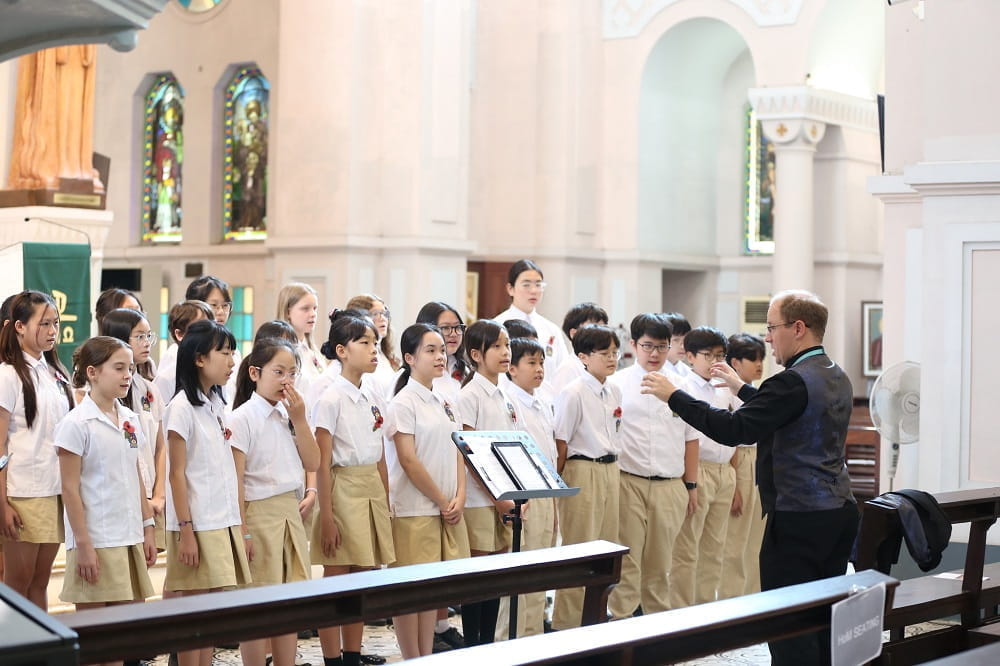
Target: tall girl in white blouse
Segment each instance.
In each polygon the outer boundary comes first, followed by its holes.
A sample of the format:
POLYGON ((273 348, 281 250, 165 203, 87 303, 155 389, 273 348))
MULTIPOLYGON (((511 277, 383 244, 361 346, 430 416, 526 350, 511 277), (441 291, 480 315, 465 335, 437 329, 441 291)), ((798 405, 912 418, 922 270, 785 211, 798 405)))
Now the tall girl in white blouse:
MULTIPOLYGON (((458 408, 433 392, 433 380, 445 372, 447 354, 444 340, 434 325, 414 324, 403 331, 400 344, 403 355, 403 370, 388 410, 389 432, 397 452, 389 467, 390 506, 393 513, 392 527, 397 566, 469 557, 468 537, 463 518, 466 479, 463 458, 451 438, 451 433, 462 428, 458 408)), ((436 610, 394 617, 394 624, 401 653, 405 659, 432 654, 436 610)))
POLYGON ((60 496, 61 486, 53 435, 57 422, 72 408, 73 400, 66 372, 54 351, 59 331, 58 313, 52 297, 37 291, 24 291, 11 299, 9 320, 0 332, 0 456, 10 455, 8 465, 0 473, 0 533, 3 539, 4 583, 43 609, 47 608, 47 588, 54 560, 63 539, 63 523, 60 496))
MULTIPOLYGON (((294 386, 299 367, 293 346, 285 340, 265 338, 256 341, 251 352, 242 362, 238 375, 234 408, 229 420, 232 435, 230 443, 239 481, 244 536, 254 585, 271 585, 309 579, 306 532, 299 514, 299 502, 306 492, 314 493, 315 489, 303 489, 303 471, 315 472, 319 461, 319 450, 307 421, 304 400, 294 386)), ((278 666, 293 666, 296 654, 296 633, 271 638, 274 664, 278 666)), ((265 660, 266 640, 241 642, 241 653, 245 664, 263 664, 265 660)))
POLYGON ((67 557, 61 599, 76 604, 78 610, 143 600, 154 593, 146 569, 157 561, 153 513, 146 496, 139 464, 141 451, 146 448, 144 433, 136 413, 121 403, 132 386, 133 356, 130 346, 115 337, 98 336, 88 340, 74 352, 74 384, 79 387, 90 386, 80 404, 61 421, 55 431, 65 510, 67 557))
MULTIPOLYGON (((230 445, 231 431, 225 424, 222 388, 232 374, 235 340, 230 332, 215 321, 197 321, 189 327, 178 349, 177 382, 180 389, 169 404, 165 419, 169 462, 167 504, 167 567, 164 589, 184 596, 219 590, 249 583, 251 579, 243 535, 237 476, 230 445)), ((177 654, 180 666, 210 666, 213 649, 207 648, 177 654)))
POLYGON ((287 321, 293 328, 298 338, 297 351, 301 366, 300 375, 296 387, 300 393, 305 394, 311 382, 321 375, 326 366, 326 360, 318 350, 314 337, 318 314, 318 301, 316 291, 308 284, 295 282, 287 284, 279 291, 277 302, 277 318, 287 321))
MULTIPOLYGON (((311 545, 312 564, 323 564, 325 577, 375 568, 395 561, 388 503, 388 479, 384 453, 384 405, 379 394, 363 377, 373 372, 377 364, 377 331, 370 319, 355 316, 349 311, 338 311, 332 316, 329 339, 323 346, 324 355, 337 357, 341 370, 313 406, 312 419, 320 449, 320 470, 317 476, 319 517, 314 529, 311 545)), ((341 663, 345 666, 360 666, 363 623, 321 629, 319 633, 325 662, 329 664, 341 663)))

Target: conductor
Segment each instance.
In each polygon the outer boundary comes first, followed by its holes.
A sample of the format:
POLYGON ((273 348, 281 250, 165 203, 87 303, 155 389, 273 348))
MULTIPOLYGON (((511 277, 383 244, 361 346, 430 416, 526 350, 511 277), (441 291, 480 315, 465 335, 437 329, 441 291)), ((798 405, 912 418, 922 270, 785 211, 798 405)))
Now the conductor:
MULTIPOLYGON (((651 373, 644 377, 641 391, 662 399, 685 421, 716 441, 729 445, 758 441, 756 478, 767 523, 760 554, 761 589, 767 590, 844 574, 858 525, 857 507, 850 486, 845 457, 845 439, 852 407, 853 387, 842 369, 828 357, 822 345, 829 309, 812 293, 798 290, 781 292, 773 297, 768 308, 766 342, 770 344, 775 361, 786 369, 764 381, 758 390, 742 382, 724 362, 713 365, 712 375, 723 378, 745 403, 735 412, 715 409, 678 389, 665 374, 651 373)), ((828 630, 769 644, 773 664, 828 664, 830 660, 830 635, 828 630)))

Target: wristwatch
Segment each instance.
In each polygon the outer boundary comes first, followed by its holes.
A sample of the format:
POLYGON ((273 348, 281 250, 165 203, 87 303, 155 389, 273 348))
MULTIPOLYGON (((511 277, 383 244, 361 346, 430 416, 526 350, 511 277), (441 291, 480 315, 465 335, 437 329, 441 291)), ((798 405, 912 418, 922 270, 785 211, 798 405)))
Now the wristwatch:
POLYGON ((0 471, 6 468, 10 460, 10 454, 6 454, 0 457, 0 471))
POLYGON ((697 488, 697 482, 694 482, 684 481, 684 484, 687 490, 693 490, 697 488))

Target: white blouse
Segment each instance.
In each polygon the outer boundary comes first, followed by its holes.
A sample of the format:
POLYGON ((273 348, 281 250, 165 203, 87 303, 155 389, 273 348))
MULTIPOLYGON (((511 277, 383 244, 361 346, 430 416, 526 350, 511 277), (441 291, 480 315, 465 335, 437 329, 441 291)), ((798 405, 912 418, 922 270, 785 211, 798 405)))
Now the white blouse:
POLYGON ((320 398, 313 411, 315 429, 323 428, 333 436, 332 466, 353 466, 374 464, 383 458, 384 406, 372 388, 363 384, 360 389, 341 376, 337 376, 320 398))
POLYGON ((294 491, 300 500, 304 494, 304 471, 294 438, 291 421, 283 404, 279 402, 273 405, 254 391, 249 399, 232 412, 229 418, 229 424, 232 434, 229 443, 231 447, 244 453, 246 457, 244 471, 244 498, 248 501, 261 500, 294 491))

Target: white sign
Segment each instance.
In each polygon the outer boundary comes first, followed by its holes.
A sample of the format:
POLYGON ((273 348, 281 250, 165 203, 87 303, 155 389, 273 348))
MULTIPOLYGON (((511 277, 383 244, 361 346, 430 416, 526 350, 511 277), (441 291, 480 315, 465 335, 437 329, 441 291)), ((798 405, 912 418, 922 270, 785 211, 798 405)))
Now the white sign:
POLYGON ((831 625, 831 650, 833 666, 859 666, 868 662, 881 654, 886 588, 884 582, 854 594, 832 606, 831 625))

